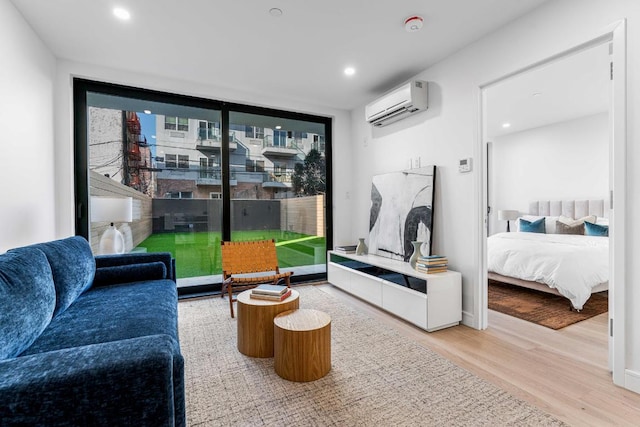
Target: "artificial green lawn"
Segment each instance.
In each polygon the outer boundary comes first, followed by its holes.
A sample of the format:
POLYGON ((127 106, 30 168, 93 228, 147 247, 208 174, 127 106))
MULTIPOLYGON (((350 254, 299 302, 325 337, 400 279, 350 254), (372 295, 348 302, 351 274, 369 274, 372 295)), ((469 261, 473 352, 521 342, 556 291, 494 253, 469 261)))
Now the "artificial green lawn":
MULTIPOLYGON (((148 252, 171 252, 176 260, 177 278, 184 278, 221 274, 220 244, 221 232, 186 232, 184 233, 169 233, 153 234, 138 245, 137 249, 144 249, 148 252)), ((307 265, 322 264, 326 262, 325 238, 278 230, 261 230, 257 231, 232 231, 232 241, 241 241, 275 239, 279 264, 281 268, 307 265)))

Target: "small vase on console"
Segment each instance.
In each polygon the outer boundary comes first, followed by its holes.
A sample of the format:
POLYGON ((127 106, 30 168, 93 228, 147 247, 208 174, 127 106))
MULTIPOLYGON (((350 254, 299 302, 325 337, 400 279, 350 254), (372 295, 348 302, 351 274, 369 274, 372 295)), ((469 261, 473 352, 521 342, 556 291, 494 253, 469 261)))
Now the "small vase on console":
POLYGON ((359 241, 356 248, 356 255, 364 255, 368 253, 368 248, 365 243, 364 240, 364 238, 359 238, 359 241))
POLYGON ((411 267, 415 269, 418 258, 421 256, 421 246, 423 242, 419 241, 412 241, 413 248, 413 252, 409 260, 409 263, 411 267))

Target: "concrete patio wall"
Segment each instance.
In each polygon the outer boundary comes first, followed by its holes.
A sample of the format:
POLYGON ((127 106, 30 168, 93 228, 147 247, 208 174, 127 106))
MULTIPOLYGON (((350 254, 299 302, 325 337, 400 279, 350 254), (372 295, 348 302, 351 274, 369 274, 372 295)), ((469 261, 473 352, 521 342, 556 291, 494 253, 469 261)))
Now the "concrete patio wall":
MULTIPOLYGON (((281 230, 325 237, 324 206, 324 196, 315 196, 287 199, 265 200, 232 200, 232 230, 281 230)), ((152 199, 153 233, 173 232, 221 231, 222 200, 217 199, 152 199)))

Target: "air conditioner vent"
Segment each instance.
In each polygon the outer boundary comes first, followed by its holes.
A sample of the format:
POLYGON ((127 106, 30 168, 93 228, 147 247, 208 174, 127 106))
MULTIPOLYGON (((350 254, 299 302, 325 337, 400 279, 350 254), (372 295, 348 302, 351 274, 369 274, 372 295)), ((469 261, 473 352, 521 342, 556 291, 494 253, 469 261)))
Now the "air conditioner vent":
POLYGON ((374 126, 381 127, 399 120, 417 112, 428 109, 428 82, 416 80, 405 84, 398 88, 388 93, 377 100, 367 105, 365 109, 366 120, 374 126))

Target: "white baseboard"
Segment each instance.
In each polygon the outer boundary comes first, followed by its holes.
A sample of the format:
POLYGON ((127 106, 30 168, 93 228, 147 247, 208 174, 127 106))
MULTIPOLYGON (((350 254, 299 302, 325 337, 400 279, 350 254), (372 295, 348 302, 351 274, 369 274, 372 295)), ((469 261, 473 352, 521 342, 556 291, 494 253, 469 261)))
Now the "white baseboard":
POLYGON ((466 326, 476 329, 479 329, 477 324, 475 321, 475 317, 471 313, 464 311, 462 313, 462 319, 461 323, 466 326))
POLYGON ((625 388, 636 393, 640 393, 640 372, 636 371, 629 370, 625 370, 625 388))

